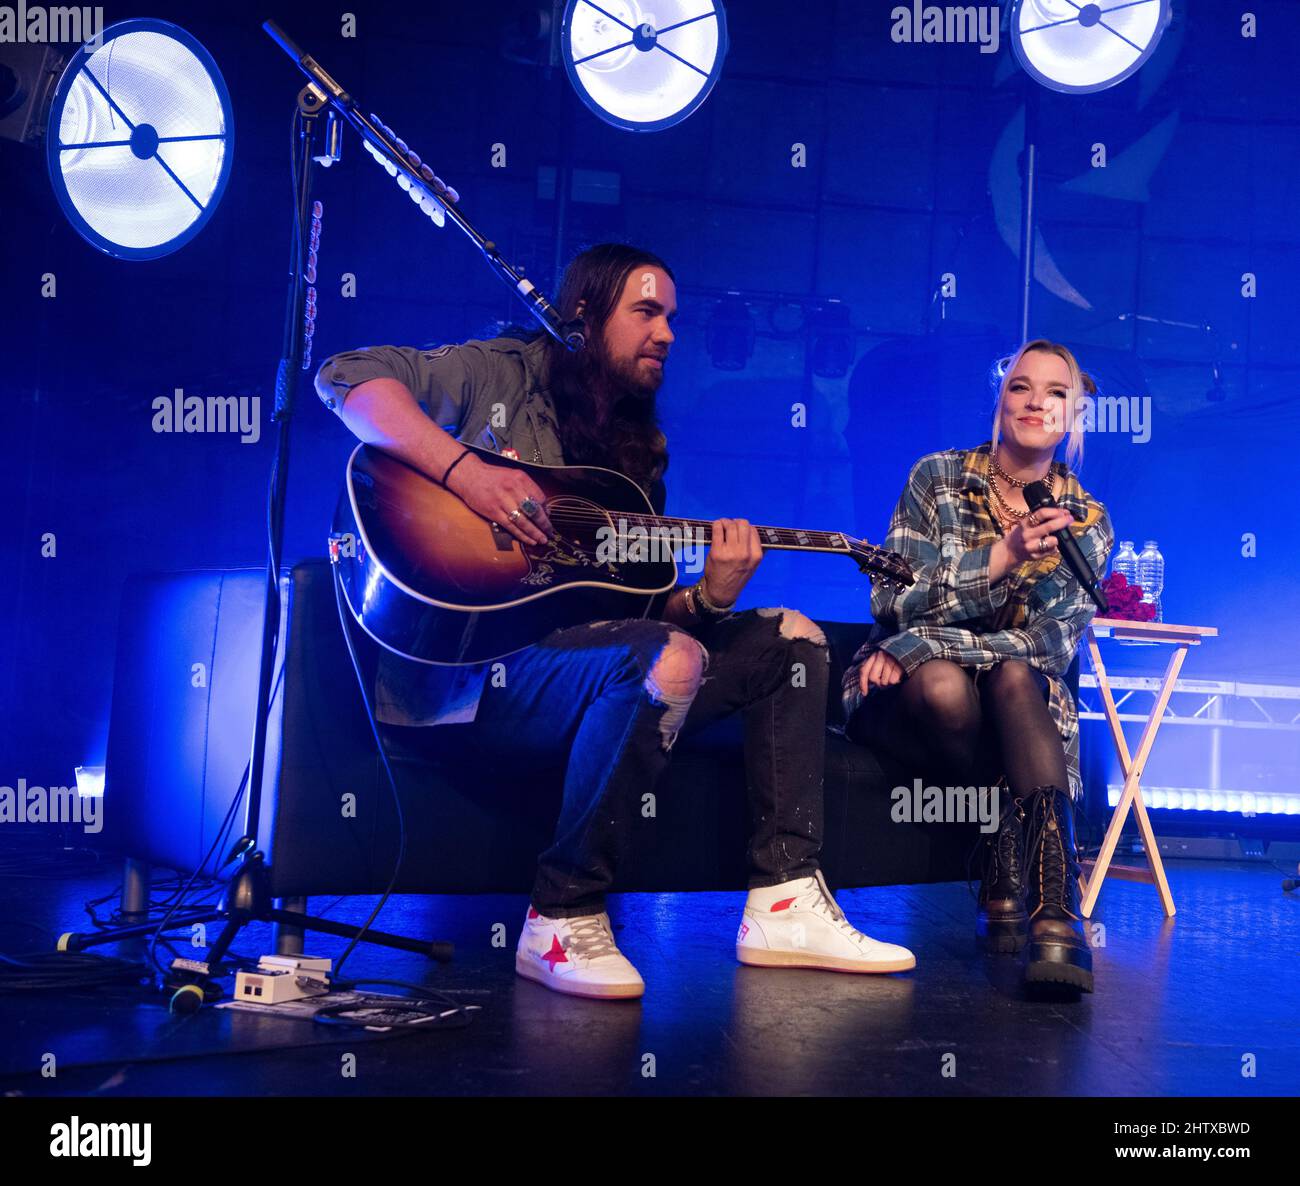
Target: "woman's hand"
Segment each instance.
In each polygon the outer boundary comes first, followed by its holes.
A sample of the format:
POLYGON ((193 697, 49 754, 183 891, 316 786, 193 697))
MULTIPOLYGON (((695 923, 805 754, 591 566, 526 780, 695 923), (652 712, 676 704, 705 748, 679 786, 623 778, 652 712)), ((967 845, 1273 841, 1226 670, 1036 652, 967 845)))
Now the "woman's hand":
POLYGON ((864 697, 870 692, 872 686, 886 686, 898 683, 906 676, 901 664, 885 650, 875 650, 862 662, 859 672, 859 688, 864 697))
POLYGON ((711 544, 703 575, 705 594, 710 602, 718 607, 730 606, 735 602, 761 560, 763 553, 756 529, 744 519, 720 519, 712 523, 711 544))
POLYGON ((1059 545, 1053 533, 1071 526, 1075 521, 1071 512, 1063 506, 1039 509, 1021 520, 994 544, 990 556, 990 583, 995 583, 1012 569, 1026 562, 1059 552, 1059 545))

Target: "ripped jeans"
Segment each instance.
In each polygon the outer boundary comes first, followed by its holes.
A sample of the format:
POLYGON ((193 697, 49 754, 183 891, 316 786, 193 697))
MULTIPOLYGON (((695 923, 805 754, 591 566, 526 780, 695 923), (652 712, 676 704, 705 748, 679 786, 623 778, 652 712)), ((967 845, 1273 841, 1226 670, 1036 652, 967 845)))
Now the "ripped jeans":
POLYGON ((552 845, 541 855, 530 901, 546 917, 569 917, 601 912, 635 827, 641 822, 645 795, 656 790, 675 739, 740 710, 744 714, 746 768, 750 815, 750 888, 813 875, 821 845, 825 715, 829 659, 825 641, 813 623, 795 611, 753 610, 732 614, 691 634, 662 621, 631 619, 565 628, 507 659, 503 686, 487 681, 473 723, 399 730, 404 740, 415 734, 442 760, 489 754, 522 770, 563 765, 564 800, 552 845), (674 633, 703 646, 704 678, 693 695, 677 693, 651 675, 652 669, 674 633))

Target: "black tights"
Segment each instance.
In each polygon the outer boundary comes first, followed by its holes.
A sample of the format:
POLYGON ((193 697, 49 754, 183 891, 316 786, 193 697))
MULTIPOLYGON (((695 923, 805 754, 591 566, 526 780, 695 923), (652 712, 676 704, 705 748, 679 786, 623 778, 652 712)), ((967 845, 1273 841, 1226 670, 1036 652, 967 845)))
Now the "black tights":
POLYGON ((1006 660, 991 669, 974 673, 948 660, 928 660, 898 684, 872 691, 850 718, 846 732, 850 739, 891 755, 934 782, 946 785, 989 785, 1004 775, 1013 797, 1024 798, 1036 787, 1052 785, 1068 790, 1064 746, 1045 699, 1046 678, 1022 660, 1006 660))

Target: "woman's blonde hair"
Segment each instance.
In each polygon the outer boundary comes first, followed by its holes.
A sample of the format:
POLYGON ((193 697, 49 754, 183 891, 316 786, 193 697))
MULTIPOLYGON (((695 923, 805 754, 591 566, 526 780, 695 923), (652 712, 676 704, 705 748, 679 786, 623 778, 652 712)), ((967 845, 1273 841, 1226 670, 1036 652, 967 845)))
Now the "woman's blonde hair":
POLYGON ((1005 394, 1011 380, 1025 355, 1031 352, 1050 353, 1060 358, 1066 363, 1070 376, 1070 382, 1064 421, 1068 426, 1066 441, 1065 461, 1069 470, 1076 471, 1083 458, 1084 430, 1079 404, 1083 395, 1095 393, 1096 388, 1090 376, 1082 371, 1075 356, 1066 346, 1044 339, 1036 339, 1027 343, 1011 356, 999 362, 998 367, 1001 377, 997 387, 991 439, 995 451, 1000 440, 1000 423, 1005 394))

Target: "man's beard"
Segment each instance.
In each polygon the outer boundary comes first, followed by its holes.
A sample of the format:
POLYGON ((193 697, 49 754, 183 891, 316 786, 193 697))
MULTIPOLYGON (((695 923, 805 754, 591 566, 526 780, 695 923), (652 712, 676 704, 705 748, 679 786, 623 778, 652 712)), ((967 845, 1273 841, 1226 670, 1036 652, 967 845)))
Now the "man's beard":
POLYGON ((640 356, 627 360, 612 360, 602 354, 598 359, 598 373, 610 399, 611 406, 624 398, 640 401, 652 400, 662 384, 664 373, 663 368, 653 368, 648 372, 642 369, 640 356))
POLYGON ((635 399, 654 399, 655 395, 663 384, 663 367, 654 367, 647 371, 642 367, 640 357, 623 362, 606 364, 607 381, 615 398, 624 397, 635 399))

